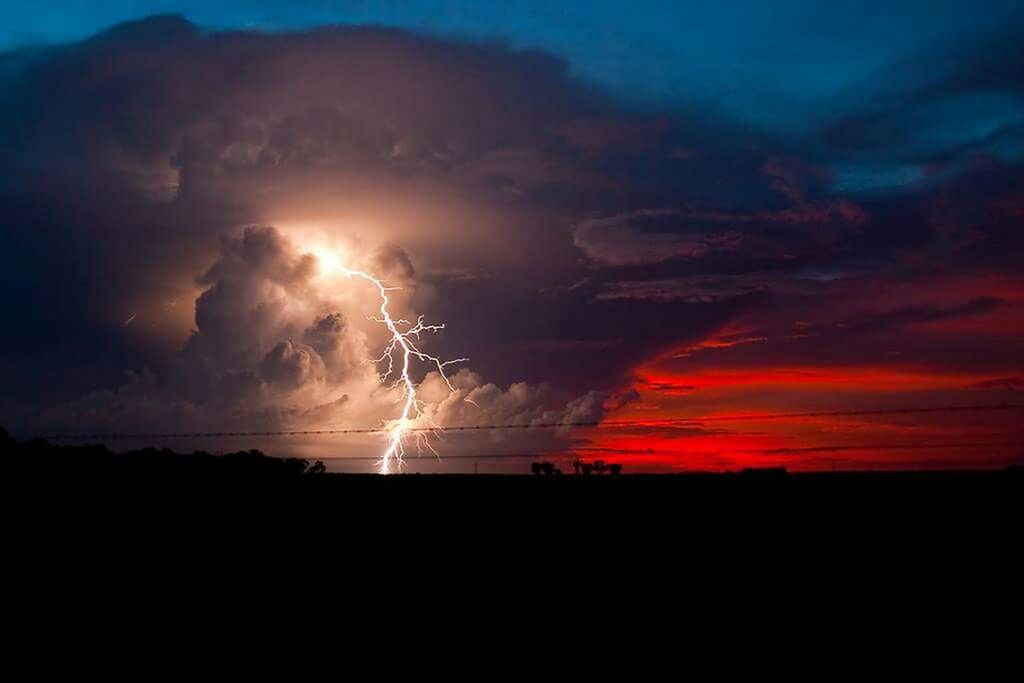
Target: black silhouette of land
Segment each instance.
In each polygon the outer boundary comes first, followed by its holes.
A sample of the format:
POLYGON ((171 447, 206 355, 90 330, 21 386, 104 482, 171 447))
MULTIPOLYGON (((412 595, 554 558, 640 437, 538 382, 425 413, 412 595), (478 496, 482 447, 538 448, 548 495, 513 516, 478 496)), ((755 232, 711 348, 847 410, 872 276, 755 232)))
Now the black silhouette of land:
POLYGON ((602 468, 614 474, 582 476, 570 472, 554 477, 546 463, 536 463, 521 475, 421 474, 390 476, 327 473, 320 462, 270 457, 256 450, 216 455, 205 452, 185 454, 151 448, 116 453, 103 445, 56 445, 39 439, 17 442, 2 431, 0 437, 6 494, 31 501, 32 506, 88 513, 100 510, 154 510, 170 514, 185 513, 203 506, 275 507, 332 509, 361 514, 374 510, 384 515, 416 510, 443 516, 465 513, 536 517, 567 514, 588 517, 682 518, 689 527, 711 518, 753 520, 764 515, 789 515, 800 522, 879 517, 891 512, 926 517, 986 517, 1017 507, 1024 485, 1024 472, 1019 465, 1000 470, 955 471, 790 473, 780 468, 752 469, 732 473, 659 475, 618 473, 619 467, 602 468))
POLYGON ((779 585, 816 583, 821 597, 866 580, 926 582, 945 575, 935 595, 963 576, 954 567, 981 568, 986 581, 1015 564, 1024 477, 1019 467, 996 471, 929 472, 789 473, 777 470, 681 475, 534 475, 440 475, 334 475, 305 460, 273 458, 253 451, 219 455, 147 449, 116 453, 103 446, 67 446, 3 438, 0 492, 6 524, 5 549, 20 579, 8 585, 44 587, 23 597, 31 600, 75 579, 71 592, 105 601, 110 594, 149 595, 180 586, 196 595, 218 595, 226 585, 244 593, 247 602, 260 607, 268 591, 280 590, 303 604, 318 605, 323 594, 378 599, 382 591, 407 596, 424 587, 441 595, 463 595, 465 580, 487 589, 523 585, 554 601, 559 590, 580 588, 580 577, 592 577, 595 589, 580 593, 595 606, 644 586, 711 602, 739 586, 755 586, 777 596, 779 585), (908 560, 917 568, 910 579, 893 569, 908 560), (304 567, 305 577, 282 580, 297 566, 304 567), (719 593, 701 588, 709 580, 720 583, 719 593), (687 584, 682 573, 708 577, 687 584), (460 584, 444 593, 437 581, 460 584), (362 576, 357 582, 343 579, 353 571, 362 576))
MULTIPOLYGON (((691 475, 362 475, 332 474, 305 460, 272 458, 254 451, 218 455, 147 449, 116 453, 103 446, 60 446, 37 440, 16 443, 0 432, 7 582, 12 601, 42 633, 67 619, 63 610, 81 605, 80 637, 112 638, 102 618, 128 604, 137 615, 118 624, 143 639, 170 627, 169 637, 189 639, 214 610, 217 639, 224 637, 224 613, 239 621, 271 617, 275 628, 299 628, 325 620, 352 620, 352 614, 383 613, 387 623, 427 600, 429 619, 467 603, 505 615, 507 600, 590 619, 637 603, 657 613, 649 618, 632 613, 615 627, 665 626, 676 639, 671 621, 696 614, 719 615, 717 633, 729 633, 748 612, 768 615, 773 624, 804 601, 844 622, 865 593, 879 600, 878 584, 896 593, 891 602, 906 607, 909 595, 945 613, 953 603, 950 586, 969 586, 972 599, 1000 605, 1005 591, 980 599, 979 589, 1012 584, 1023 478, 1020 469, 968 472, 796 474, 773 470, 691 475), (301 616, 275 616, 284 604, 301 616)), ((871 619, 886 622, 884 611, 871 610, 871 619)))

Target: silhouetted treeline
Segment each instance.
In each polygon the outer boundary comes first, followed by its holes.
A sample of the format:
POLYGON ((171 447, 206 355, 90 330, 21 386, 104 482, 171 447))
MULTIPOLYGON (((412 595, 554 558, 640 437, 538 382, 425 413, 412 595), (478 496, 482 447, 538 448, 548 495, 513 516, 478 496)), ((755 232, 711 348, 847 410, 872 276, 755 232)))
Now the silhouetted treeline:
POLYGON ((284 480, 319 474, 325 470, 322 461, 311 463, 305 459, 269 457, 258 450, 241 451, 223 454, 214 454, 204 451, 180 453, 167 449, 146 448, 118 453, 113 452, 104 445, 58 445, 39 438, 20 442, 13 439, 6 430, 0 429, 0 454, 5 472, 23 477, 69 480, 91 480, 111 478, 158 478, 162 480, 185 478, 196 480, 284 480))
MULTIPOLYGON (((300 533, 314 520, 330 520, 344 530, 346 544, 355 535, 388 539, 398 529, 432 540, 437 529, 461 529, 477 538, 490 538, 509 528, 557 543, 582 537, 596 543, 635 538, 644 531, 652 542, 674 548, 698 535, 719 534, 730 540, 743 530, 757 530, 747 538, 779 539, 796 526, 813 531, 814 539, 838 537, 868 523, 875 533, 894 533, 902 544, 928 530, 939 538, 968 533, 974 539, 982 528, 1009 539, 1005 526, 1015 525, 1024 489, 1024 473, 1019 466, 1001 470, 945 472, 792 472, 770 467, 731 473, 696 473, 675 475, 623 474, 616 476, 535 476, 527 469, 519 476, 458 474, 389 476, 325 473, 321 463, 269 457, 256 450, 219 455, 203 452, 184 454, 149 448, 115 454, 103 445, 69 446, 34 440, 16 443, 0 430, 0 499, 24 538, 84 544, 81 553, 92 553, 93 534, 112 530, 121 535, 126 549, 159 530, 191 529, 190 533, 212 537, 218 546, 237 536, 239 524, 259 534, 270 528, 287 534, 300 533)), ((435 549, 423 547, 417 552, 425 557, 435 549)))

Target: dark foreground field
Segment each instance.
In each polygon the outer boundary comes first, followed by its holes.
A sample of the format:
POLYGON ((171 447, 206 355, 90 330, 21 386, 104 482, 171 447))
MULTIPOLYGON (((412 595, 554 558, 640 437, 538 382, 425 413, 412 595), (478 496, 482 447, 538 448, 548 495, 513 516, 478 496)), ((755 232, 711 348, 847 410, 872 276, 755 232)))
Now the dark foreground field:
MULTIPOLYGON (((378 634, 415 622, 432 632, 454 613, 469 638, 490 636, 489 623, 513 624, 536 644, 533 630, 556 629, 551 642, 575 643, 596 633, 599 641, 636 637, 649 649, 652 629, 664 640, 659 650, 676 652, 680 624, 732 644, 737 627, 758 643, 773 636, 792 640, 792 620, 829 641, 845 642, 834 629, 868 623, 874 639, 880 628, 893 628, 892 642, 904 643, 907 634, 945 633, 952 612, 970 614, 960 625, 1009 623, 978 610, 1016 615, 1009 597, 1019 583, 1020 516, 1024 477, 1019 469, 967 472, 796 474, 768 470, 729 474, 583 476, 365 475, 328 474, 306 461, 273 459, 253 451, 219 456, 146 450, 114 455, 106 449, 5 442, 3 450, 6 581, 17 620, 45 634, 77 613, 74 636, 106 633, 95 618, 122 609, 132 616, 120 624, 143 640, 164 627, 177 648, 187 649, 196 629, 210 628, 221 638, 224 622, 206 616, 208 610, 242 621, 233 632, 258 623, 265 629, 305 634, 319 620, 356 625, 378 634), (920 625, 910 628, 892 613, 909 614, 920 625)), ((464 642, 445 624, 444 635, 460 648, 464 642)))
POLYGON ((662 586, 693 598, 705 581, 776 591, 775 584, 848 586, 873 581, 894 585, 995 586, 994 577, 1016 575, 1024 476, 1019 468, 998 471, 800 474, 766 471, 726 474, 585 476, 361 475, 328 474, 306 461, 273 459, 255 452, 219 456, 147 450, 115 455, 102 447, 57 447, 41 442, 15 444, 8 439, 3 446, 2 498, 6 523, 5 547, 26 584, 62 585, 71 577, 87 576, 86 593, 99 584, 176 586, 183 580, 202 583, 204 590, 243 585, 260 594, 300 567, 304 577, 288 589, 303 595, 343 584, 346 593, 374 595, 445 580, 484 586, 534 586, 542 593, 589 578, 599 598, 607 586, 627 582, 632 590, 662 586), (337 583, 354 571, 364 578, 337 583))
POLYGON ((889 516, 923 525, 963 524, 970 520, 996 522, 1016 517, 1024 488, 1024 472, 1018 467, 990 471, 907 472, 788 473, 783 470, 755 470, 733 473, 664 475, 398 475, 386 476, 325 473, 318 464, 296 459, 274 459, 254 451, 215 456, 205 453, 181 454, 151 449, 115 454, 101 446, 57 446, 40 441, 16 443, 7 438, 3 445, 5 496, 44 516, 69 512, 78 517, 105 511, 185 516, 223 509, 254 514, 335 513, 362 526, 398 519, 436 519, 462 526, 508 520, 531 521, 560 532, 638 520, 650 525, 669 522, 678 529, 693 530, 715 524, 758 525, 769 521, 800 526, 866 522, 889 516))

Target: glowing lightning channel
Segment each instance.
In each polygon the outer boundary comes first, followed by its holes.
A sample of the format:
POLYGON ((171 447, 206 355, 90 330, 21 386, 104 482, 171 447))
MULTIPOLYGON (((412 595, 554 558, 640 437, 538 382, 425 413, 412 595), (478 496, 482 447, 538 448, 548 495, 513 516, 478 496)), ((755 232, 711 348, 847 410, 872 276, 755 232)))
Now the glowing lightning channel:
POLYGON ((421 361, 434 365, 451 392, 456 392, 445 371, 447 366, 469 360, 465 358, 444 361, 423 352, 418 348, 421 332, 436 332, 445 328, 445 324, 433 325, 424 324, 422 315, 418 317, 415 323, 403 319, 393 320, 388 309, 389 301, 388 292, 402 289, 398 287, 385 287, 381 281, 365 272, 352 270, 341 267, 346 276, 361 278, 375 286, 381 299, 380 318, 369 316, 376 322, 384 324, 391 334, 391 339, 380 357, 371 361, 378 364, 387 359, 388 369, 381 377, 381 383, 386 382, 395 372, 394 352, 401 351, 401 367, 400 376, 392 386, 402 388, 402 413, 388 433, 388 447, 377 464, 379 474, 391 474, 393 463, 396 468, 401 468, 405 451, 404 443, 406 434, 419 419, 425 421, 431 429, 416 431, 418 446, 424 446, 437 455, 436 451, 430 443, 429 437, 437 427, 430 416, 423 411, 424 405, 416 396, 416 386, 409 374, 411 358, 415 357, 421 361), (399 329, 398 325, 409 326, 404 332, 399 329))

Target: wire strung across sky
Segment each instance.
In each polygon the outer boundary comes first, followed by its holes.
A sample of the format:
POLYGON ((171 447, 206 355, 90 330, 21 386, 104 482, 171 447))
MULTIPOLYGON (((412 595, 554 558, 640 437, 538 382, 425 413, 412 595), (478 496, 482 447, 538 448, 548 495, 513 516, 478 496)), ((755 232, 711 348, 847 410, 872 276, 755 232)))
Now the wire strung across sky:
MULTIPOLYGON (((1005 403, 985 405, 965 405, 834 411, 695 416, 682 418, 613 420, 572 422, 550 422, 519 424, 498 424, 444 427, 444 433, 473 431, 587 428, 644 427, 656 428, 698 424, 710 421, 756 421, 794 419, 813 417, 832 417, 964 412, 1007 411, 1024 409, 1024 403, 1005 403)), ((49 435, 41 438, 70 441, 87 440, 259 437, 296 436, 315 436, 377 434, 389 432, 386 427, 364 428, 303 430, 237 431, 125 433, 94 433, 49 435)), ((437 430, 436 426, 406 429, 411 432, 437 430)))
MULTIPOLYGON (((1018 441, 971 441, 948 443, 877 444, 852 444, 840 446, 825 446, 805 448, 781 449, 748 449, 740 452, 771 456, 790 455, 804 455, 818 453, 838 453, 848 451, 925 450, 938 450, 992 448, 1013 448, 1021 445, 1018 441)), ((579 448, 562 452, 500 452, 461 454, 446 454, 440 458, 432 453, 416 453, 406 456, 405 461, 465 461, 503 459, 513 460, 528 459, 564 460, 587 457, 614 457, 618 459, 647 456, 651 454, 619 449, 612 452, 601 449, 597 452, 587 448, 579 448)), ((325 457, 324 460, 351 462, 379 460, 379 456, 358 456, 347 455, 325 457)))

